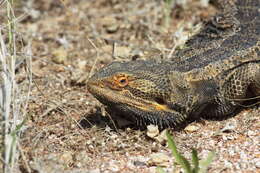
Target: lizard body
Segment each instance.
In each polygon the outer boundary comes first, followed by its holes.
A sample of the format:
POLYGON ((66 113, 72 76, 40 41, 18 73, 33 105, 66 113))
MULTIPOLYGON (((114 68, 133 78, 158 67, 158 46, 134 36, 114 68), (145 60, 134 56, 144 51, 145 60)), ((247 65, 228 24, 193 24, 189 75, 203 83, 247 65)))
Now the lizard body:
POLYGON ((176 51, 170 61, 157 62, 151 61, 114 62, 103 68, 91 77, 87 84, 88 90, 102 103, 106 105, 108 112, 125 118, 133 122, 139 127, 143 127, 150 124, 158 125, 160 129, 171 127, 177 127, 188 119, 196 119, 203 116, 204 117, 219 118, 231 115, 246 105, 247 100, 251 100, 256 102, 260 95, 260 0, 219 0, 222 11, 211 20, 207 22, 202 30, 187 41, 183 49, 176 51))

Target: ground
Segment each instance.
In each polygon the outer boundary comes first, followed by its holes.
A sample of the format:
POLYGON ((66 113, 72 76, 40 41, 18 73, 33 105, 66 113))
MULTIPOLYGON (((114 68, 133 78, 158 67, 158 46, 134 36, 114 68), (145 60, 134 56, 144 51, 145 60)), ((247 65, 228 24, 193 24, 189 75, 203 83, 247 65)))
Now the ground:
MULTIPOLYGON (((16 15, 19 19, 17 25, 17 32, 21 47, 30 47, 32 54, 32 88, 26 116, 27 119, 19 141, 20 145, 19 171, 23 173, 32 172, 56 172, 88 172, 92 173, 107 172, 155 172, 155 167, 161 163, 157 163, 151 159, 158 153, 167 158, 163 163, 165 165, 164 169, 170 172, 181 172, 180 166, 173 165, 174 160, 170 151, 165 144, 147 136, 146 132, 132 129, 114 129, 113 124, 105 112, 101 104, 87 91, 85 83, 89 77, 99 68, 115 60, 125 61, 130 60, 156 58, 167 59, 174 50, 180 48, 184 41, 199 29, 203 21, 207 20, 216 13, 216 8, 205 0, 177 0, 168 5, 164 1, 148 0, 106 0, 90 1, 78 0, 71 1, 67 0, 54 1, 50 0, 24 0, 16 3, 14 7, 16 15)), ((196 148, 201 158, 205 158, 210 151, 216 151, 216 156, 208 172, 257 172, 260 168, 259 135, 260 123, 259 119, 260 109, 255 107, 246 109, 234 117, 221 121, 212 121, 202 120, 191 124, 184 130, 171 132, 181 153, 190 158, 191 149, 196 148)), ((25 69, 21 67, 18 71, 17 80, 20 86, 28 85, 25 69)))

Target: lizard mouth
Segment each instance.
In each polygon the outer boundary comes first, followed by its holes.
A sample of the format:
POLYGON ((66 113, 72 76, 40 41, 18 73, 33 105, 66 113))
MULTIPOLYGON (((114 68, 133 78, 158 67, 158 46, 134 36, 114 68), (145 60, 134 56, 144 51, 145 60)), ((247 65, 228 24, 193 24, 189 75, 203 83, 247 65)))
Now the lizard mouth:
POLYGON ((134 97, 129 94, 127 90, 123 90, 125 89, 119 91, 110 89, 111 88, 107 87, 99 82, 88 81, 87 85, 88 91, 96 98, 102 103, 106 105, 112 105, 119 104, 129 106, 147 112, 154 112, 159 111, 166 112, 170 112, 174 113, 175 111, 169 108, 167 104, 159 102, 155 100, 147 100, 140 98, 134 97))
POLYGON ((165 128, 170 127, 175 128, 177 124, 179 124, 185 117, 181 113, 174 109, 172 109, 165 103, 159 99, 151 100, 146 100, 141 98, 137 98, 132 96, 125 90, 113 90, 108 87, 104 85, 100 82, 88 81, 87 86, 89 92, 102 103, 107 106, 107 110, 113 115, 113 114, 135 122, 134 124, 141 128, 143 128, 150 124, 158 125, 159 129, 161 130, 165 128))

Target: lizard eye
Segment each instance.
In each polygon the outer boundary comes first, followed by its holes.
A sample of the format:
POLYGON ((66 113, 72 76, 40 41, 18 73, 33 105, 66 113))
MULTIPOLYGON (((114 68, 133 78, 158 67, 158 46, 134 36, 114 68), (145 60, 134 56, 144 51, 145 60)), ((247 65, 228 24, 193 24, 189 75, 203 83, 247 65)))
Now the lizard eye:
POLYGON ((124 87, 128 85, 128 81, 127 77, 123 76, 118 78, 118 83, 120 87, 124 87))

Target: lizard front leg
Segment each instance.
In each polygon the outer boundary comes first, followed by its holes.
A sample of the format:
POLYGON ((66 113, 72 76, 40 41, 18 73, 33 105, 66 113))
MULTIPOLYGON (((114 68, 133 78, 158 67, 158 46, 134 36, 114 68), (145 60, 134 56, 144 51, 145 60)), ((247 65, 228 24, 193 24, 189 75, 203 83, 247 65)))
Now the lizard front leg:
POLYGON ((252 62, 243 64, 222 74, 217 78, 216 83, 219 83, 218 94, 214 97, 214 101, 208 105, 204 110, 203 114, 205 118, 213 118, 222 119, 227 117, 235 113, 236 111, 245 106, 248 107, 249 102, 254 105, 260 97, 260 62, 258 61, 256 62, 252 62))
POLYGON ((217 98, 218 106, 215 114, 217 115, 221 113, 221 114, 228 115, 235 111, 238 107, 249 106, 245 104, 250 101, 254 102, 258 101, 257 100, 260 96, 260 63, 259 61, 257 62, 252 62, 243 64, 235 68, 230 70, 221 76, 222 79, 219 81, 224 81, 220 86, 219 90, 219 94, 217 98))
POLYGON ((256 96, 260 97, 260 63, 258 63, 258 71, 255 73, 254 82, 252 85, 252 89, 256 95, 256 96))
POLYGON ((227 72, 229 74, 224 74, 225 77, 223 79, 224 83, 220 86, 220 92, 224 98, 232 102, 236 103, 240 103, 246 101, 244 100, 252 99, 255 97, 259 96, 260 92, 260 62, 253 62, 249 63, 243 64, 227 72))

